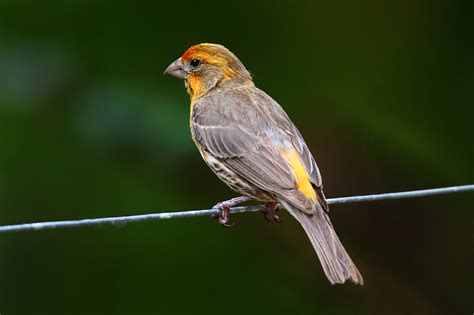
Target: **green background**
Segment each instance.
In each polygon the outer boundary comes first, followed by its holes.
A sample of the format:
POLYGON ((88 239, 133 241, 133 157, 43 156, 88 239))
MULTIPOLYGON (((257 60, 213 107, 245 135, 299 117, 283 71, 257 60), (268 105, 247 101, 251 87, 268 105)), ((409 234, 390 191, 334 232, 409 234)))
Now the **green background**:
MULTIPOLYGON (((209 208, 216 202, 235 196, 202 162, 189 133, 189 101, 181 81, 161 75, 164 69, 193 43, 212 42, 223 44, 233 51, 254 75, 255 83, 282 104, 301 131, 321 167, 327 197, 389 192, 473 183, 474 51, 474 1, 434 1, 418 0, 386 1, 264 1, 260 2, 190 1, 52 1, 0 0, 0 224, 97 217, 209 208)), ((341 239, 364 276, 366 285, 330 286, 305 234, 286 212, 283 224, 266 223, 259 213, 235 215, 233 229, 223 229, 210 217, 128 224, 124 227, 91 227, 0 235, 0 314, 196 314, 473 314, 474 194, 466 193, 408 200, 332 206, 331 217, 341 239)))

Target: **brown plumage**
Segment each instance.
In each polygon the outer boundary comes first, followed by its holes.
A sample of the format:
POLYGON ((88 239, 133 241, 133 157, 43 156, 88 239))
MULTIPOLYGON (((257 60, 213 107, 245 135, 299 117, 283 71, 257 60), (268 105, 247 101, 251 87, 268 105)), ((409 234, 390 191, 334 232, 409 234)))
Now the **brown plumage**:
POLYGON ((264 92, 255 86, 249 73, 235 55, 223 46, 214 44, 199 44, 188 49, 183 56, 170 65, 164 73, 183 79, 191 98, 191 116, 190 120, 193 139, 205 161, 218 177, 234 190, 243 195, 272 204, 279 202, 298 220, 306 232, 320 260, 326 275, 331 283, 343 283, 348 279, 358 284, 363 284, 362 277, 339 240, 328 217, 328 206, 323 193, 321 176, 314 159, 300 133, 280 105, 264 92))

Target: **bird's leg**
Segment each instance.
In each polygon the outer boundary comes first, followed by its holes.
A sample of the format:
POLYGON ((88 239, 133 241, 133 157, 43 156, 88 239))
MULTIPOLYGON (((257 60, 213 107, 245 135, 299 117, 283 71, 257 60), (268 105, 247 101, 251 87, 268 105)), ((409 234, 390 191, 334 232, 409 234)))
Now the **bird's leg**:
POLYGON ((225 227, 230 227, 234 224, 229 221, 230 208, 241 203, 251 200, 253 198, 251 198, 247 196, 239 196, 226 201, 220 202, 213 206, 213 209, 217 209, 222 211, 218 214, 213 215, 213 217, 218 218, 218 222, 225 227))
POLYGON ((283 222, 276 213, 279 207, 278 203, 276 202, 270 202, 266 204, 267 207, 266 211, 263 212, 265 219, 270 222, 271 221, 278 223, 279 223, 283 222))

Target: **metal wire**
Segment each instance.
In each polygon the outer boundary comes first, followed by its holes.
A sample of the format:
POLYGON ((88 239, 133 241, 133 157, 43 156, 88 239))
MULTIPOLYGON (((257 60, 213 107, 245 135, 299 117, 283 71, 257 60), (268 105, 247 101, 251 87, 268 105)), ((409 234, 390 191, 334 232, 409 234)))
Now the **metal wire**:
MULTIPOLYGON (((114 217, 74 220, 30 223, 0 226, 0 233, 32 231, 51 229, 79 227, 80 226, 105 225, 107 224, 121 226, 133 222, 157 220, 191 217, 202 216, 209 216, 220 213, 218 209, 207 209, 205 210, 196 210, 175 212, 159 213, 114 217)), ((401 192, 369 195, 346 197, 327 199, 329 205, 387 200, 411 198, 442 194, 455 193, 459 192, 474 191, 474 185, 466 185, 462 186, 457 186, 441 188, 401 192)), ((230 213, 254 212, 261 211, 266 209, 265 205, 251 205, 231 208, 230 213)))

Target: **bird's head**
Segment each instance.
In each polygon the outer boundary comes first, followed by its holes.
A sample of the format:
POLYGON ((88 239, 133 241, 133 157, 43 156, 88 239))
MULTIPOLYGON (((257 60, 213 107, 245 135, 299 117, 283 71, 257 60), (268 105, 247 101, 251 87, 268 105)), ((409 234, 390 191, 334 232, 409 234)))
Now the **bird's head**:
POLYGON ((203 43, 191 47, 179 58, 167 67, 164 73, 185 80, 186 87, 192 99, 202 96, 212 89, 219 85, 238 83, 238 84, 252 82, 251 75, 237 57, 230 51, 222 45, 215 44, 203 43))

